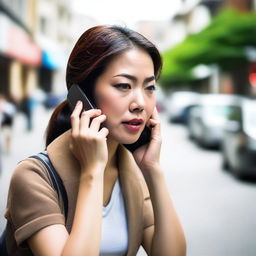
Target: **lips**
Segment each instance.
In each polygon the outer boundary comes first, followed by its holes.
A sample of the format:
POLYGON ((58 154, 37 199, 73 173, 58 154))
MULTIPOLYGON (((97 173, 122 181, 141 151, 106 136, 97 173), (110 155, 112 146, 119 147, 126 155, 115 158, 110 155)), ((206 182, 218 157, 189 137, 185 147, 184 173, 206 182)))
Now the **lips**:
POLYGON ((136 132, 139 131, 143 123, 143 120, 141 119, 131 119, 131 120, 123 122, 122 122, 127 129, 132 132, 136 132))
POLYGON ((140 125, 144 122, 143 121, 142 119, 133 119, 128 121, 122 122, 124 123, 134 125, 140 125))

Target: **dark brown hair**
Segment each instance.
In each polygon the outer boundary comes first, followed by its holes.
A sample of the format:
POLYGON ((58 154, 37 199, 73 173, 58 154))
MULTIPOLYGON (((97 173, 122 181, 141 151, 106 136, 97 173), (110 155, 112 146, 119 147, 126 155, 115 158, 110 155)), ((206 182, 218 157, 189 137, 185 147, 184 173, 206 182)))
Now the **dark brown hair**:
MULTIPOLYGON (((68 90, 74 82, 79 85, 81 89, 85 92, 88 98, 95 104, 94 97, 94 85, 97 79, 104 71, 106 66, 113 58, 127 50, 137 47, 147 52, 152 59, 154 67, 154 72, 157 80, 160 74, 162 66, 162 62, 160 54, 156 47, 152 43, 139 33, 125 27, 117 26, 116 25, 110 26, 102 25, 93 27, 84 32, 78 40, 71 53, 67 64, 66 73, 66 84, 68 90)), ((71 128, 70 117, 71 111, 66 100, 56 107, 51 117, 46 132, 46 146, 52 142, 53 140, 66 131, 71 128)))

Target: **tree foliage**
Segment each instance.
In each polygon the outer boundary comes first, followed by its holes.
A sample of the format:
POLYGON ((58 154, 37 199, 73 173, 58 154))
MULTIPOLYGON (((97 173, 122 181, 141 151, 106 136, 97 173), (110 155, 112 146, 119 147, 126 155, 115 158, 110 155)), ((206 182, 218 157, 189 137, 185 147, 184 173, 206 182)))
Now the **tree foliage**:
POLYGON ((162 55, 164 63, 160 83, 164 86, 168 86, 174 82, 187 82, 196 79, 191 70, 198 65, 203 64, 209 65, 216 64, 225 70, 231 69, 243 62, 247 62, 245 51, 245 46, 252 46, 256 47, 256 13, 242 13, 236 10, 230 9, 225 9, 215 16, 207 27, 197 34, 192 35, 188 35, 184 41, 172 48, 166 51, 162 55))

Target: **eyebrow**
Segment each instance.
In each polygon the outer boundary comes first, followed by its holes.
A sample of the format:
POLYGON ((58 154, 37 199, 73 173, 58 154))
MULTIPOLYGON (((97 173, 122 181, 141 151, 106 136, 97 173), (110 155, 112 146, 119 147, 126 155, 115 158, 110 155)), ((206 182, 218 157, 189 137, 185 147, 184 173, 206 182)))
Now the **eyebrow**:
MULTIPOLYGON (((122 74, 115 75, 114 77, 120 77, 118 76, 124 77, 134 82, 137 82, 138 79, 134 76, 124 73, 120 73, 122 74)), ((155 80, 155 76, 151 76, 149 77, 148 77, 144 79, 144 83, 147 83, 155 80)))

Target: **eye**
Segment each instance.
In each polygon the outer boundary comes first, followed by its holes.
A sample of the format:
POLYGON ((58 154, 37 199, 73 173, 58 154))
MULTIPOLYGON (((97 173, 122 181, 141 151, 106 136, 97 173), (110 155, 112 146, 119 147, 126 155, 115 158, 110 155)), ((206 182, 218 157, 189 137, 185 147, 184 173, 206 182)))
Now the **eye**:
POLYGON ((156 86, 154 85, 149 85, 151 86, 147 86, 146 89, 147 90, 151 91, 155 91, 156 90, 156 86))
POLYGON ((129 84, 125 83, 118 83, 120 84, 116 84, 113 86, 119 89, 126 90, 131 89, 131 86, 129 84))

